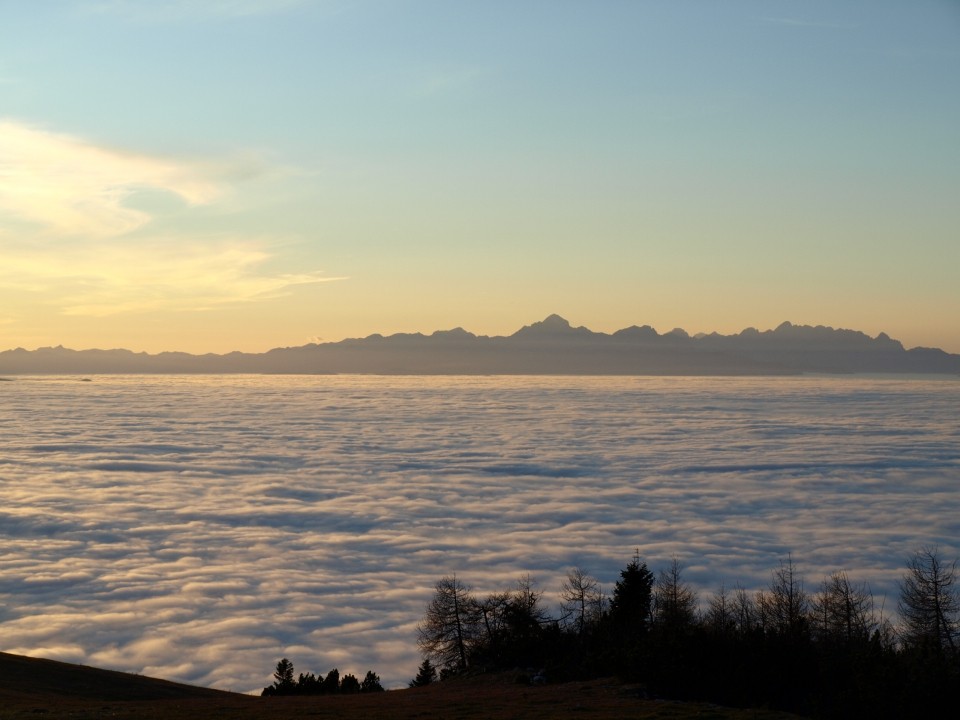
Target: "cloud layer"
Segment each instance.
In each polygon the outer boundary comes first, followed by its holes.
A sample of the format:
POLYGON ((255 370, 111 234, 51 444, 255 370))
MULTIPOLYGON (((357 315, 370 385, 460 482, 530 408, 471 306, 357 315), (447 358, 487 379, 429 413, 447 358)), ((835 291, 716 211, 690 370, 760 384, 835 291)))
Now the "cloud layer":
POLYGON ((540 581, 551 606, 566 569, 578 564, 602 580, 607 592, 636 547, 655 569, 676 553, 703 594, 721 584, 763 587, 779 560, 791 552, 812 590, 826 572, 843 567, 895 607, 896 582, 907 554, 924 543, 938 543, 951 558, 960 552, 960 497, 956 485, 960 463, 959 385, 949 382, 838 379, 675 379, 252 377, 99 377, 88 383, 56 378, 1 382, 0 424, 6 443, 0 455, 0 525, 5 551, 0 563, 0 629, 6 650, 87 663, 241 691, 262 688, 279 656, 289 656, 300 671, 379 672, 389 686, 405 684, 418 665, 414 628, 438 576, 455 571, 480 592, 508 587, 526 571, 540 581))

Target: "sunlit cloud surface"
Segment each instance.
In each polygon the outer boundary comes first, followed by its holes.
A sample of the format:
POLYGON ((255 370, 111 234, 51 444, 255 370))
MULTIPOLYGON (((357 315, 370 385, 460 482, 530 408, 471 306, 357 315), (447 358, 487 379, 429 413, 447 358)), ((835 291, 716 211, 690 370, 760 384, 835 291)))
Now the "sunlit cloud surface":
POLYGON ((4 649, 243 691, 266 686, 275 661, 288 655, 300 671, 378 672, 391 687, 406 684, 418 665, 415 627, 439 575, 455 572, 482 593, 511 587, 527 571, 538 580, 552 609, 565 571, 578 564, 600 579, 608 591, 636 548, 655 570, 677 554, 702 595, 724 584, 759 589, 789 552, 813 590, 826 572, 841 568, 867 582, 888 610, 895 607, 897 579, 911 550, 937 542, 949 558, 958 555, 959 385, 949 381, 685 379, 250 377, 98 377, 86 384, 70 378, 22 378, 0 384, 4 445, 0 455, 0 603, 4 649))

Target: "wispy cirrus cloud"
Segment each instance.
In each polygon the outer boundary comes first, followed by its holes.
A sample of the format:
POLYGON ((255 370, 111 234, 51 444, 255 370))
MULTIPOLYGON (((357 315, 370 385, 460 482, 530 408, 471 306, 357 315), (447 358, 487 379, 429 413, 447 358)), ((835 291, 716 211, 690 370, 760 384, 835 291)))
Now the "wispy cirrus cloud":
POLYGON ((101 238, 116 236, 136 230, 149 222, 152 216, 144 210, 125 205, 125 200, 140 189, 155 189, 172 193, 191 205, 209 204, 223 192, 215 170, 198 162, 178 161, 104 147, 70 135, 58 133, 10 120, 1 120, 0 125, 0 212, 4 217, 26 223, 50 235, 65 235, 101 238))
POLYGON ((339 280, 312 269, 268 269, 268 263, 282 262, 277 238, 257 236, 236 229, 236 208, 229 209, 230 227, 222 231, 197 231, 188 217, 174 232, 152 222, 168 218, 169 208, 142 199, 158 192, 176 198, 188 207, 220 204, 252 176, 267 177, 271 171, 247 160, 239 163, 173 159, 120 150, 11 120, 0 120, 0 250, 4 254, 0 274, 0 290, 31 296, 64 315, 102 317, 155 310, 200 311, 227 304, 263 300, 288 294, 293 286, 339 280))
POLYGON ((27 291, 50 293, 65 315, 100 317, 153 310, 199 311, 220 305, 261 300, 286 294, 293 286, 345 279, 325 276, 322 272, 266 273, 261 267, 272 258, 266 241, 180 237, 154 239, 149 242, 106 241, 81 247, 70 246, 51 252, 45 248, 23 249, 11 254, 0 271, 0 285, 27 291))

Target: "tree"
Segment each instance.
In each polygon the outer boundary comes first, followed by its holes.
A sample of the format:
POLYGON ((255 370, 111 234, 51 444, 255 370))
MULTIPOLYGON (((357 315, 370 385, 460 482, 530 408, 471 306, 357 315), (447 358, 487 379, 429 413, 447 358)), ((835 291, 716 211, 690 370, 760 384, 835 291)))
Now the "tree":
POLYGON ((508 592, 497 592, 489 594, 484 600, 476 602, 480 621, 483 627, 485 649, 488 656, 495 661, 499 655, 500 649, 507 632, 507 611, 512 595, 508 592))
POLYGON ((352 694, 361 692, 361 684, 354 674, 348 674, 343 676, 339 684, 339 692, 342 694, 352 694))
POLYGON ((824 579, 819 590, 812 599, 810 616, 813 628, 819 638, 847 643, 858 641, 864 642, 868 640, 877 625, 873 610, 873 600, 872 595, 866 585, 851 582, 845 572, 839 571, 833 573, 824 579))
POLYGON ((339 692, 340 688, 340 674, 338 669, 336 668, 330 670, 320 684, 320 692, 326 694, 335 694, 339 692))
POLYGON ((716 635, 727 636, 734 634, 736 627, 733 600, 722 582, 720 586, 708 600, 707 610, 704 615, 704 626, 716 635))
POLYGON ((378 692, 383 692, 384 690, 378 675, 371 670, 366 673, 366 675, 360 684, 360 691, 363 693, 378 692))
POLYGON ((516 588, 510 597, 509 604, 512 608, 513 613, 523 616, 530 623, 539 626, 546 622, 549 618, 547 611, 542 607, 541 602, 543 592, 537 588, 537 584, 528 573, 518 578, 516 588))
POLYGON ((614 627, 630 636, 636 636, 645 632, 649 624, 651 605, 651 590, 653 582, 653 574, 641 560, 637 549, 633 559, 620 574, 620 578, 615 585, 610 605, 610 616, 614 627))
POLYGON ((470 589, 462 583, 454 575, 445 577, 436 583, 434 597, 428 605, 423 619, 418 626, 418 646, 428 657, 432 657, 440 667, 459 671, 468 667, 469 645, 477 635, 479 616, 478 604, 470 593, 470 589))
POLYGON ((764 609, 774 631, 782 635, 794 638, 802 636, 807 630, 807 615, 809 600, 803 588, 802 578, 796 570, 791 558, 788 554, 787 563, 781 561, 778 569, 773 572, 769 593, 764 598, 768 603, 764 609))
POLYGON ((429 658, 425 658, 419 667, 418 672, 414 679, 409 682, 409 687, 421 687, 433 683, 437 681, 437 671, 431 663, 429 658))
POLYGON ((321 683, 322 681, 316 677, 313 673, 301 673, 298 678, 296 690, 297 694, 315 694, 320 691, 321 683))
POLYGON ((577 636, 583 636, 587 627, 591 625, 599 619, 602 614, 603 606, 603 598, 599 582, 578 566, 569 571, 560 588, 561 601, 560 606, 563 613, 563 621, 573 628, 577 636))
POLYGON ((682 566, 678 559, 674 557, 669 568, 660 572, 654 589, 653 600, 653 608, 656 621, 659 626, 669 631, 678 631, 692 626, 696 615, 697 596, 693 590, 682 578, 682 566))
POLYGON ((942 560, 938 548, 925 547, 915 553, 908 563, 908 569, 900 584, 900 597, 898 608, 903 624, 902 636, 904 644, 910 647, 931 651, 937 655, 957 653, 960 600, 956 586, 957 561, 948 564, 942 560))
POLYGON ((737 583, 732 602, 732 609, 733 619, 737 630, 740 635, 744 636, 751 632, 757 625, 758 619, 757 606, 744 588, 737 583))
POLYGON ((286 658, 282 658, 277 664, 273 676, 274 680, 273 684, 264 688, 261 694, 265 696, 292 694, 296 689, 297 685, 294 679, 294 667, 291 661, 286 658))
POLYGON ((274 683, 276 687, 292 687, 294 684, 294 667, 292 662, 286 658, 282 658, 277 664, 275 671, 273 675, 274 679, 274 683))

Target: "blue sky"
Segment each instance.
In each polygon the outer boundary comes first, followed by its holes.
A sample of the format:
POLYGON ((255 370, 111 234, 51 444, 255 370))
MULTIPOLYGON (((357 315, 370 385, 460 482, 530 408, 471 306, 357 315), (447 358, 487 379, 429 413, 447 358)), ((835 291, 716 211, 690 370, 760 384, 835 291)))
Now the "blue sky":
POLYGON ((599 331, 637 324, 725 332, 790 322, 889 332, 908 346, 935 345, 960 353, 960 140, 960 1, 887 2, 388 2, 301 0, 83 0, 28 3, 0 1, 0 347, 56 345, 202 351, 253 350, 370 334, 463 327, 482 334, 507 334, 554 311, 599 331))

